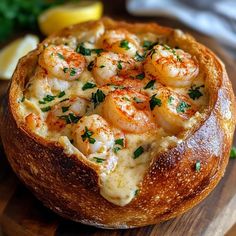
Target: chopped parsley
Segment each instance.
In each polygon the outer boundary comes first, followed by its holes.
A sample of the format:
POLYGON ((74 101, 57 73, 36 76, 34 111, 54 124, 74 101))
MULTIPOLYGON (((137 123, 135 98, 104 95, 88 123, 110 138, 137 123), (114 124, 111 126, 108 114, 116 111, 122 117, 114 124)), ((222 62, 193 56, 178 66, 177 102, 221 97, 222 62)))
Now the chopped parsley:
POLYGON ((63 67, 63 72, 66 73, 68 72, 69 68, 65 67, 64 69, 63 67))
POLYGON ((145 75, 144 71, 143 73, 137 75, 136 78, 137 79, 141 80, 144 79, 145 75))
POLYGON ((117 67, 120 71, 122 69, 122 65, 121 62, 123 61, 118 61, 117 67))
POLYGON ((82 140, 85 141, 87 138, 89 142, 89 143, 93 144, 97 141, 95 139, 91 137, 91 136, 95 133, 91 131, 86 127, 85 126, 85 131, 83 135, 81 135, 82 140))
POLYGON ((120 150, 121 150, 122 147, 124 147, 124 139, 122 138, 120 139, 116 139, 115 141, 115 145, 119 145, 120 146, 115 146, 113 149, 114 153, 116 153, 120 150))
POLYGON ((23 103, 25 100, 25 96, 23 96, 20 101, 21 102, 23 103))
POLYGON ((97 157, 93 157, 94 161, 97 163, 102 163, 106 160, 105 159, 97 157))
POLYGON ((93 52, 99 55, 101 55, 99 54, 105 50, 102 49, 91 49, 91 52, 93 52))
POLYGON ((139 156, 143 154, 144 150, 145 149, 141 146, 140 146, 134 151, 133 155, 134 153, 133 158, 134 159, 135 159, 139 157, 139 156))
POLYGON ((91 54, 91 49, 86 48, 82 45, 84 44, 82 42, 81 44, 77 46, 76 51, 76 52, 81 54, 85 56, 90 56, 91 54))
POLYGON ((181 101, 176 108, 176 111, 179 113, 185 113, 187 109, 191 107, 192 106, 183 101, 181 101))
POLYGON ((137 103, 142 103, 144 101, 140 99, 141 98, 135 97, 132 99, 137 103))
POLYGON ((154 42, 146 40, 143 42, 143 48, 147 50, 151 50, 154 46, 158 44, 158 42, 154 42))
POLYGON ((65 101, 69 100, 69 98, 66 98, 62 100, 58 103, 61 103, 65 101))
POLYGON ((99 54, 105 50, 101 49, 92 49, 86 48, 82 45, 84 45, 82 42, 81 44, 77 46, 76 51, 76 52, 81 54, 85 56, 91 56, 92 53, 97 53, 95 54, 101 55, 99 54))
POLYGON ((71 68, 70 71, 70 76, 75 76, 77 71, 76 68, 71 68))
POLYGON ((124 139, 122 137, 121 139, 117 139, 115 140, 115 144, 119 145, 123 147, 124 147, 124 139))
POLYGON ((42 99, 44 100, 40 100, 39 103, 40 104, 45 104, 54 100, 56 96, 48 95, 47 95, 42 99))
POLYGON ((120 47, 126 49, 124 50, 129 50, 130 49, 129 44, 130 43, 126 40, 122 40, 120 43, 120 47))
POLYGON ((199 99, 202 95, 203 97, 203 94, 200 90, 201 87, 204 87, 204 85, 198 86, 195 85, 191 86, 191 87, 188 92, 189 97, 194 100, 199 99))
POLYGON ((113 149, 114 153, 116 153, 121 150, 121 148, 117 146, 116 145, 113 149))
POLYGON ((144 88, 145 89, 149 89, 149 88, 153 89, 155 82, 155 80, 152 80, 148 82, 144 88))
POLYGON ((92 97, 91 100, 94 104, 94 108, 96 108, 99 104, 105 100, 105 95, 102 90, 99 89, 95 92, 97 93, 92 93, 92 97))
POLYGON ((145 54, 143 55, 139 54, 137 50, 134 58, 136 62, 137 61, 140 62, 143 61, 145 58, 145 54))
POLYGON ((129 101, 130 103, 130 99, 127 97, 123 97, 122 100, 129 101))
POLYGON ((57 54, 57 55, 60 59, 65 60, 64 56, 62 54, 58 53, 57 54))
POLYGON ((47 112, 51 110, 51 108, 52 107, 49 106, 41 108, 42 113, 43 112, 47 112))
POLYGON ((63 113, 68 111, 70 106, 65 106, 67 107, 62 107, 62 111, 63 113))
POLYGON ((134 193, 134 196, 137 196, 138 195, 140 190, 138 189, 136 189, 134 193))
POLYGON ((105 66, 106 65, 102 65, 98 68, 104 68, 105 66))
POLYGON ((198 172, 199 172, 201 168, 201 164, 199 160, 197 161, 196 162, 195 167, 195 171, 198 172))
POLYGON ((80 116, 76 116, 72 113, 67 114, 69 115, 65 115, 59 116, 60 119, 65 120, 67 124, 69 124, 74 123, 74 124, 78 122, 81 118, 80 116))
POLYGON ((182 62, 182 60, 178 54, 177 54, 175 49, 173 49, 167 45, 165 43, 163 46, 164 48, 172 53, 173 53, 173 55, 178 59, 176 60, 182 62))
POLYGON ((156 94, 154 94, 151 98, 149 102, 150 106, 150 108, 152 111, 155 107, 156 106, 160 107, 162 104, 161 99, 157 98, 156 99, 156 94))
POLYGON ((94 65, 94 61, 92 61, 88 64, 87 69, 88 71, 92 71, 94 65))
POLYGON ((170 96, 169 96, 168 100, 168 104, 171 105, 174 100, 174 97, 170 96))
POLYGON ((236 147, 232 147, 230 154, 230 158, 233 159, 235 159, 236 157, 236 147))
POLYGON ((64 96, 65 95, 65 91, 61 91, 58 95, 58 98, 60 98, 64 96))
POLYGON ((89 82, 88 82, 84 84, 82 88, 83 91, 88 89, 92 89, 92 88, 96 87, 96 84, 89 82))

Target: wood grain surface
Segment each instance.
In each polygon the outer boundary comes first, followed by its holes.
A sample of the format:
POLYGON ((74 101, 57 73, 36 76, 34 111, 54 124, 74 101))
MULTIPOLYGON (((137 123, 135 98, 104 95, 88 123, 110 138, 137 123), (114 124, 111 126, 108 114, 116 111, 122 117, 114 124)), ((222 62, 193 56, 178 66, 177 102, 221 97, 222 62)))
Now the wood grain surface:
MULTIPOLYGON (((224 177, 216 188, 205 200, 188 212, 179 217, 160 224, 146 227, 129 230, 105 230, 87 226, 69 221, 63 219, 44 207, 18 180, 8 164, 3 151, 1 147, 0 152, 0 222, 2 229, 6 235, 13 236, 73 236, 78 235, 107 236, 130 236, 135 235, 139 236, 148 235, 181 236, 202 235, 207 236, 209 235, 220 236, 224 235, 231 236, 236 236, 236 160, 230 160, 224 177)), ((236 93, 236 61, 231 58, 215 41, 193 31, 187 28, 178 22, 161 18, 143 18, 131 17, 125 12, 124 5, 122 0, 118 0, 111 8, 105 8, 106 15, 112 16, 118 19, 127 19, 133 21, 155 21, 162 24, 174 27, 178 27, 191 32, 198 40, 210 48, 225 62, 227 71, 234 87, 236 93)), ((8 82, 0 81, 0 101, 2 95, 7 91, 8 82)), ((236 137, 233 144, 236 145, 236 137)))

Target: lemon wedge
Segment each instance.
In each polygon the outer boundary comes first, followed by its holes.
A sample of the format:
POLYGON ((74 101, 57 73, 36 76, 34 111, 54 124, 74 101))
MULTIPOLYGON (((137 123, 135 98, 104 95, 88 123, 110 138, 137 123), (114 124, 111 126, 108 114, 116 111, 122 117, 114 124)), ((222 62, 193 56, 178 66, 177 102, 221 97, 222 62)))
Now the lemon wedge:
POLYGON ((7 46, 0 50, 0 78, 3 79, 10 79, 15 69, 19 59, 27 54, 27 53, 36 48, 39 41, 38 37, 34 35, 26 35, 25 37, 21 38, 18 39, 7 45, 7 46))
POLYGON ((101 2, 97 1, 81 1, 77 3, 71 3, 63 5, 58 6, 47 10, 42 13, 39 17, 38 19, 39 27, 42 33, 46 35, 48 35, 52 33, 60 30, 65 27, 78 23, 83 22, 90 20, 96 20, 100 18, 102 14, 103 8, 103 6, 101 2))

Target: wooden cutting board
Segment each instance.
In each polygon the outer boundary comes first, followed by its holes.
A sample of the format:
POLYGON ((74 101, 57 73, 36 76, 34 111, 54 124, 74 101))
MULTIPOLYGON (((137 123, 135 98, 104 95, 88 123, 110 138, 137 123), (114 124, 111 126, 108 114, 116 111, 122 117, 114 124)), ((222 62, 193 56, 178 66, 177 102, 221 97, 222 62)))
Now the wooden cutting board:
MULTIPOLYGON (((160 224, 136 229, 126 230, 107 230, 99 229, 68 221, 63 219, 44 207, 18 180, 10 168, 2 150, 0 150, 0 221, 3 231, 10 236, 61 236, 90 235, 96 236, 103 235, 115 236, 146 235, 163 235, 167 236, 172 235, 176 236, 185 235, 203 235, 207 236, 210 235, 223 236, 236 222, 236 160, 230 160, 224 177, 214 191, 201 203, 190 211, 179 217, 160 224)), ((234 60, 214 41, 208 38, 196 35, 198 39, 209 47, 219 55, 225 63, 227 68, 228 73, 236 91, 236 65, 234 60)), ((0 95, 2 95, 6 89, 8 83, 0 81, 0 95)), ((236 235, 236 230, 231 229, 229 236, 236 235)), ((236 145, 236 138, 233 144, 236 145)))

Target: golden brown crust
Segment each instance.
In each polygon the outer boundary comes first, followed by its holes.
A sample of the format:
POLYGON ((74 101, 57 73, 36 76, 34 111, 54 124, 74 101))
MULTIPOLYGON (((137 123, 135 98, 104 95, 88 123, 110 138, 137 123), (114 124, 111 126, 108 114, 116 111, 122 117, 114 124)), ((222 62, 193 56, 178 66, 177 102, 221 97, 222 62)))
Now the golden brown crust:
MULTIPOLYGON (((204 67, 209 80, 208 85, 210 93, 209 108, 205 120, 196 128, 185 134, 184 141, 178 145, 156 156, 145 176, 139 193, 133 201, 124 207, 117 206, 104 199, 99 192, 97 172, 75 156, 67 156, 59 144, 47 141, 33 133, 27 128, 18 112, 20 99, 25 85, 40 52, 42 45, 36 50, 21 59, 14 74, 7 98, 1 124, 1 132, 3 144, 10 164, 19 177, 45 205, 64 217, 87 224, 109 228, 125 228, 142 226, 155 223, 172 218, 190 209, 207 196, 215 187, 223 175, 227 164, 232 141, 236 118, 235 109, 235 99, 231 85, 222 62, 210 51, 205 47, 197 43, 191 36, 153 24, 130 24, 122 22, 116 22, 105 18, 101 20, 108 28, 125 28, 133 32, 151 32, 162 35, 170 39, 170 43, 180 44, 183 49, 193 53, 204 67), (197 161, 201 161, 201 170, 196 173, 195 166, 197 161)), ((51 41, 56 37, 69 36, 72 32, 93 26, 93 21, 65 29, 56 35, 51 36, 47 41, 51 41)))

